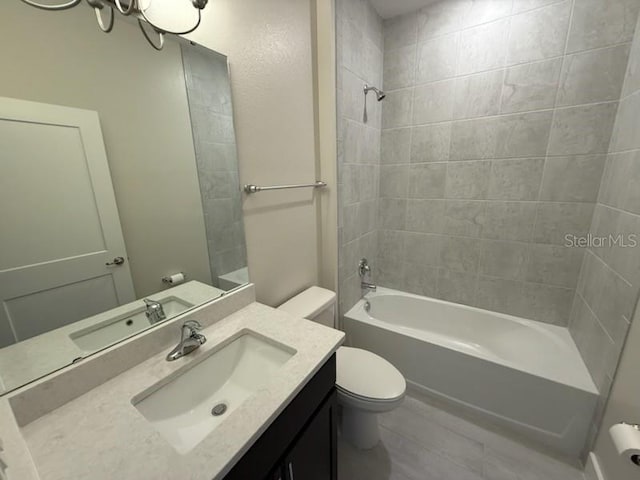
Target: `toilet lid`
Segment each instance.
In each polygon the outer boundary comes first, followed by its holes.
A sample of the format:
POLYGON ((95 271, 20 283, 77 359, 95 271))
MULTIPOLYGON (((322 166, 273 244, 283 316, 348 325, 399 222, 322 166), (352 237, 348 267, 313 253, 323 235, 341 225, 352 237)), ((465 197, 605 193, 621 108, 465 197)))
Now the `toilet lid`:
POLYGON ((406 389, 406 382, 401 373, 389 362, 376 354, 362 349, 347 347, 340 347, 336 352, 337 374, 336 386, 342 391, 375 401, 392 401, 403 396, 406 389))

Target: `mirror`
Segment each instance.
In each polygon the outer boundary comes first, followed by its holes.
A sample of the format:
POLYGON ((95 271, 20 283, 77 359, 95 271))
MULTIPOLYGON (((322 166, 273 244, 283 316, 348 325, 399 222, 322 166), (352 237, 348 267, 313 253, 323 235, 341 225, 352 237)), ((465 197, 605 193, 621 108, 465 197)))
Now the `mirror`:
POLYGON ((172 36, 161 52, 152 51, 133 23, 121 21, 110 35, 105 35, 94 25, 92 8, 78 8, 58 13, 41 11, 18 2, 0 2, 0 57, 4 61, 0 82, 0 278, 0 395, 158 324, 248 282, 248 275, 227 57, 172 36))

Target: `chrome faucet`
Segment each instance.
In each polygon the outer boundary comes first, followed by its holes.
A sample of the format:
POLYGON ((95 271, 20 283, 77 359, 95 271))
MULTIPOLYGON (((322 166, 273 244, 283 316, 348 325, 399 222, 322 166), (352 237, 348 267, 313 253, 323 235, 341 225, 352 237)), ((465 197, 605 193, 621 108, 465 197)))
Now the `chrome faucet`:
POLYGON ((370 291, 374 292, 377 290, 377 286, 375 284, 367 282, 365 279, 367 275, 371 276, 371 269, 366 258, 362 258, 359 263, 358 267, 358 271, 361 282, 361 288, 363 292, 370 291))
POLYGON ((169 352, 166 358, 167 361, 174 361, 188 354, 197 349, 206 342, 206 338, 203 334, 196 333, 203 328, 198 321, 193 320, 184 322, 182 326, 181 333, 181 338, 179 344, 169 352))
POLYGON ((143 298, 146 308, 146 315, 152 325, 166 319, 166 315, 164 311, 161 303, 147 298, 143 298))
POLYGON ((375 292, 377 289, 377 285, 370 283, 362 281, 361 284, 361 289, 365 291, 370 291, 375 292))

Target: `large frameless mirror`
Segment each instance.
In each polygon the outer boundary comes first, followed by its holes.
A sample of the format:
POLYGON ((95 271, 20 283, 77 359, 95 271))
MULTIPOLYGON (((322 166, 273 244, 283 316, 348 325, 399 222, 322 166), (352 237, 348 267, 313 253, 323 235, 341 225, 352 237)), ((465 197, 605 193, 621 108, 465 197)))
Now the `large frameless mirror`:
POLYGON ((37 10, 19 2, 2 2, 0 9, 0 57, 4 60, 0 83, 0 303, 0 395, 215 298, 248 281, 228 64, 225 55, 170 37, 161 52, 151 51, 133 22, 121 21, 109 36, 102 34, 90 20, 91 8, 78 8, 58 14, 37 10))

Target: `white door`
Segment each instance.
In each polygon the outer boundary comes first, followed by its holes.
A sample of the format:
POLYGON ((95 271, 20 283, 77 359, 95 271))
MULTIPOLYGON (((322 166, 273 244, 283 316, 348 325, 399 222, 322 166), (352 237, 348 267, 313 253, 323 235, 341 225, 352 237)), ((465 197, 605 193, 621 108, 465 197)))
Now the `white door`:
POLYGON ((135 296, 100 125, 97 112, 0 97, 0 303, 0 348, 134 300, 135 296))

